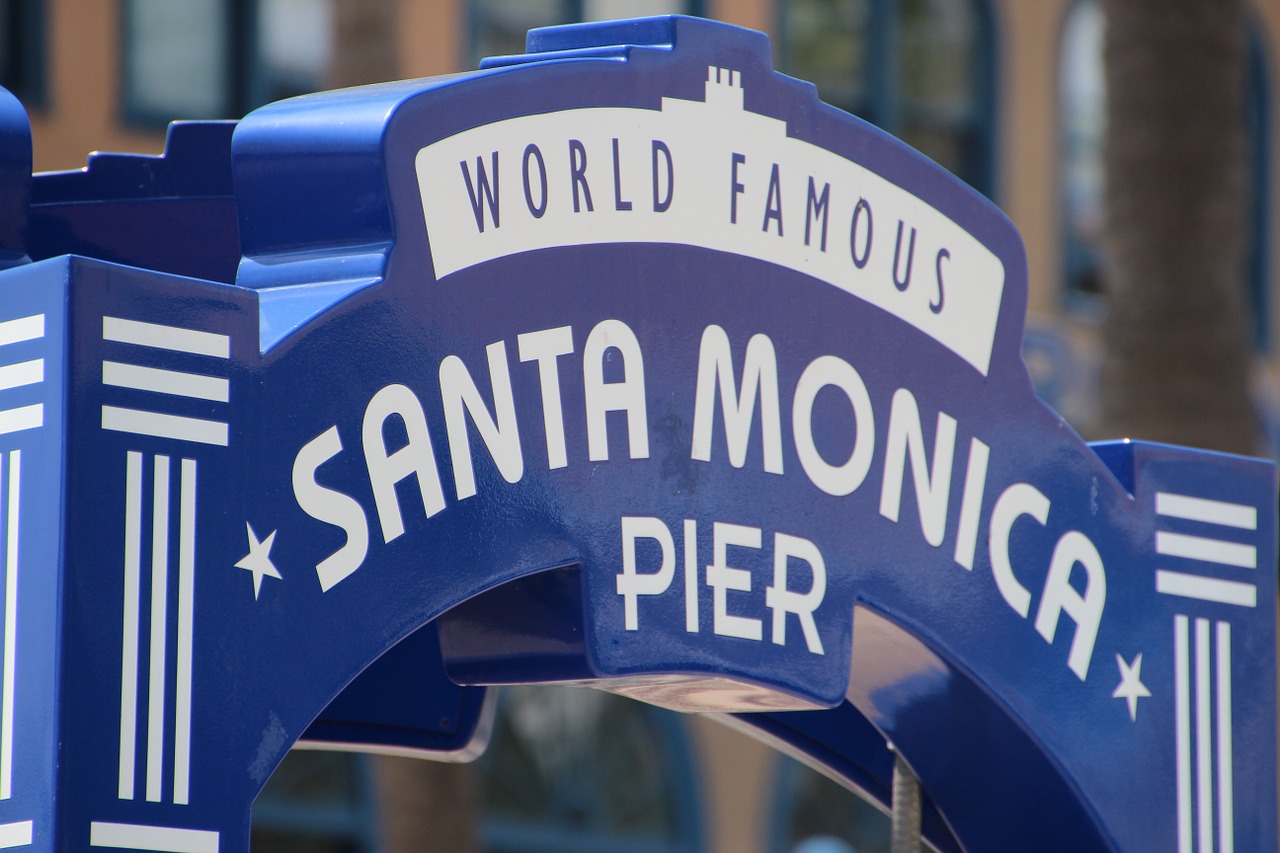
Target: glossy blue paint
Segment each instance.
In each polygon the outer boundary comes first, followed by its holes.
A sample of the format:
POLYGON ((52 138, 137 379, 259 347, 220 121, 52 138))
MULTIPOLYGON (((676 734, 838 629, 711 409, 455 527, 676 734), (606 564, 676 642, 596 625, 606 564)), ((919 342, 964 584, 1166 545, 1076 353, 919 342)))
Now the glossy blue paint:
POLYGON ((129 266, 228 283, 234 282, 240 255, 235 200, 231 184, 230 144, 235 122, 176 122, 169 127, 164 156, 92 153, 84 170, 42 174, 30 190, 30 251, 33 259, 45 259, 73 253, 129 266), (197 242, 190 238, 194 233, 202 236, 197 242))
POLYGON ((3 214, 0 218, 0 269, 5 269, 27 261, 27 211, 32 182, 31 174, 32 154, 31 134, 26 114, 20 102, 8 91, 0 89, 0 210, 3 214))
POLYGON ((1027 297, 1024 253, 1013 226, 985 199, 895 139, 816 100, 811 86, 774 73, 763 35, 691 18, 561 28, 530 35, 530 60, 454 77, 308 96, 263 108, 238 123, 176 130, 167 157, 101 161, 85 176, 36 178, 40 253, 0 275, 0 346, 10 387, 0 391, 5 539, 5 693, 14 703, 0 723, 0 837, 34 849, 246 850, 252 797, 299 737, 419 751, 468 749, 482 728, 486 684, 575 681, 685 710, 734 714, 883 799, 888 789, 887 739, 911 765, 929 793, 927 832, 939 849, 1173 850, 1188 833, 1254 850, 1276 846, 1276 478, 1270 463, 1135 442, 1090 448, 1035 397, 1020 352, 1027 297), (114 224, 227 214, 227 168, 236 226, 156 232, 164 246, 133 245, 114 224), (234 282, 215 280, 232 247, 239 256, 234 282), (187 244, 210 273, 177 268, 187 244))

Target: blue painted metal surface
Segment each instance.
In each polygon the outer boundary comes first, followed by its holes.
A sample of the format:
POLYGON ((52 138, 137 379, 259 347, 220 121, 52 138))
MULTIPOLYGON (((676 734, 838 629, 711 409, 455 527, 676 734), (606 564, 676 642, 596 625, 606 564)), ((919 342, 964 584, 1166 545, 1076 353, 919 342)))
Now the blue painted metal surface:
MULTIPOLYGON (((12 266, 0 274, 0 508, 4 522, 3 700, 0 704, 0 840, 29 849, 245 850, 251 800, 297 738, 423 751, 466 751, 483 731, 484 684, 579 681, 682 710, 733 713, 884 801, 891 740, 925 784, 930 837, 941 850, 1274 849, 1276 842, 1276 478, 1270 463, 1147 444, 1086 445, 1035 397, 1019 353, 1027 297, 1024 253, 1013 226, 985 200, 898 141, 817 101, 811 86, 773 73, 764 36, 695 19, 666 18, 532 32, 528 54, 472 74, 316 95, 268 106, 237 123, 175 127, 165 158, 99 156, 86 174, 43 176, 0 199, 12 266)), ((11 171, 30 147, 2 151, 11 171)))

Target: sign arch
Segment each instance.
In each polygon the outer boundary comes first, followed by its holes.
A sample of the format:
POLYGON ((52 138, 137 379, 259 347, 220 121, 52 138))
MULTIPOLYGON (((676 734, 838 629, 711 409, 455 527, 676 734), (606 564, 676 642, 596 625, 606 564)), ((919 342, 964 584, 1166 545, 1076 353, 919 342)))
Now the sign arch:
POLYGON ((1027 272, 1018 234, 995 207, 898 141, 818 101, 812 87, 773 72, 764 36, 696 19, 664 18, 533 31, 527 56, 494 60, 476 74, 315 95, 262 108, 240 122, 176 125, 164 159, 97 157, 86 172, 35 180, 28 252, 0 275, 0 346, 15 382, 1 419, 6 514, 6 710, 0 748, 0 834, 35 849, 245 850, 252 797, 298 738, 418 751, 466 751, 483 719, 484 685, 526 682, 585 683, 684 711, 731 714, 878 795, 887 736, 917 770, 940 813, 931 830, 941 849, 1261 849, 1275 844, 1275 474, 1266 462, 1132 442, 1089 447, 1034 397, 1020 354, 1027 272), (144 223, 194 249, 124 240, 144 223), (975 773, 1007 811, 975 801, 975 773))

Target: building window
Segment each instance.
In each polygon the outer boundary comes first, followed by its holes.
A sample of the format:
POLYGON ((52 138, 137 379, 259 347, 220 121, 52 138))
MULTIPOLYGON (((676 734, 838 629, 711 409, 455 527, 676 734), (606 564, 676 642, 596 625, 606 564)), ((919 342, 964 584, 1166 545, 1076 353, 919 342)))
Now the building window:
POLYGON ((42 106, 45 101, 45 46, 44 5, 42 0, 0 0, 0 84, 20 99, 27 107, 42 106))
POLYGON ((891 847, 892 825, 889 817, 862 797, 793 759, 781 758, 776 785, 776 805, 769 849, 772 853, 889 853, 891 847))
POLYGON ((813 82, 823 100, 879 126, 930 157, 989 197, 994 190, 995 45, 991 12, 985 0, 787 0, 780 4, 781 66, 790 75, 813 82))
POLYGON ((177 118, 227 118, 233 116, 232 75, 229 60, 232 44, 232 23, 222 0, 190 0, 181 4, 165 0, 128 0, 125 9, 125 87, 129 112, 133 118, 163 123, 177 118))
POLYGON ((325 88, 334 56, 335 16, 333 0, 256 0, 254 59, 250 64, 249 83, 249 98, 253 107, 325 88))
POLYGON ((702 849, 697 790, 682 721, 676 714, 595 690, 527 686, 504 688, 492 743, 479 764, 484 818, 482 834, 485 853, 560 853, 566 850, 638 853, 693 853, 702 849))
POLYGON ((1102 10, 1097 2, 1077 2, 1070 9, 1064 22, 1059 72, 1060 99, 1060 144, 1063 220, 1066 230, 1064 261, 1068 293, 1074 297, 1096 295, 1102 292, 1103 263, 1101 247, 1104 219, 1103 203, 1104 183, 1102 151, 1105 116, 1105 92, 1102 55, 1103 25, 1102 10))
MULTIPOLYGON (((1071 306, 1086 312, 1095 311, 1106 291, 1107 265, 1102 243, 1104 216, 1105 174, 1103 152, 1106 106, 1104 67, 1102 54, 1104 19, 1098 0, 1075 0, 1064 18, 1059 66, 1060 199, 1063 228, 1063 264, 1066 295, 1071 306)), ((1250 201, 1245 263, 1246 306, 1256 344, 1261 350, 1269 346, 1267 283, 1266 229, 1269 215, 1268 194, 1270 165, 1267 138, 1270 78, 1258 26, 1250 22, 1246 36, 1244 114, 1247 176, 1246 185, 1255 189, 1250 201)))
POLYGON ((324 88, 333 50, 333 0, 183 0, 124 0, 124 85, 126 118, 134 123, 162 125, 178 118, 237 118, 262 104, 324 88))
POLYGON ((530 29, 576 22, 632 18, 668 14, 703 14, 704 0, 469 0, 470 43, 468 47, 471 68, 477 67, 481 59, 491 56, 517 55, 525 53, 525 36, 530 29))
POLYGON ((254 804, 250 847, 256 853, 369 853, 377 849, 375 808, 367 760, 364 756, 333 752, 295 751, 289 753, 273 774, 254 804))

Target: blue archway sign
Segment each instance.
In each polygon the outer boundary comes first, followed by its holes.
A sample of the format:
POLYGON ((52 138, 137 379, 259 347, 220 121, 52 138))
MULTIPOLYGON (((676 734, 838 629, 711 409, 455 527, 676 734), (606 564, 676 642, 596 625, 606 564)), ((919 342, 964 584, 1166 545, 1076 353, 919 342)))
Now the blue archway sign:
POLYGON ((817 100, 812 87, 773 72, 763 35, 694 19, 666 18, 531 32, 528 56, 494 61, 478 73, 317 95, 271 105, 238 122, 175 125, 165 158, 96 156, 86 172, 29 178, 30 151, 20 110, 7 100, 5 252, 0 284, 0 520, 3 560, 0 708, 0 847, 61 850, 245 851, 254 796, 295 741, 465 755, 484 731, 485 685, 522 682, 586 683, 681 710, 732 714, 885 801, 892 741, 928 793, 927 835, 940 850, 1260 850, 1276 848, 1276 476, 1270 463, 1137 442, 1087 446, 1035 397, 1019 354, 1027 294, 1024 254, 1013 226, 987 201, 899 142, 817 100))

